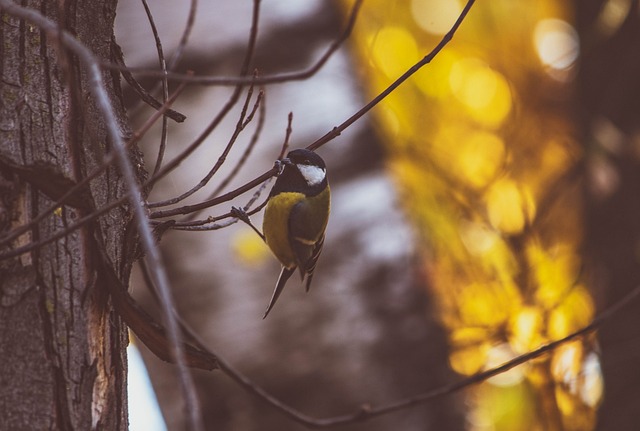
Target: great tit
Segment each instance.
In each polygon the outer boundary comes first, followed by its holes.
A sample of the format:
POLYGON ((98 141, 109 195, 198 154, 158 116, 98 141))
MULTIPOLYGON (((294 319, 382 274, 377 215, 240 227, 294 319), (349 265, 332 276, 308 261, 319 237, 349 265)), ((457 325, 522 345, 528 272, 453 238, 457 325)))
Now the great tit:
POLYGON ((312 151, 304 149, 297 149, 289 152, 282 162, 283 168, 270 193, 263 220, 263 232, 266 243, 282 265, 282 269, 263 319, 267 316, 280 295, 287 281, 297 268, 305 285, 306 291, 309 291, 317 261, 322 249, 330 211, 330 192, 326 172, 326 165, 322 158, 312 151))

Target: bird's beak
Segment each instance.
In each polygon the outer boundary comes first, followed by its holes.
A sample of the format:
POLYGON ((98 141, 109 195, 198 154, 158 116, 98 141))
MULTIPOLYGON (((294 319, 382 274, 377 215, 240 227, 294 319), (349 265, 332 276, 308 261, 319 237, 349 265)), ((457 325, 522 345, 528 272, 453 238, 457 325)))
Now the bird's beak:
POLYGON ((293 165, 293 163, 290 159, 285 157, 285 158, 280 159, 280 162, 284 165, 293 165))

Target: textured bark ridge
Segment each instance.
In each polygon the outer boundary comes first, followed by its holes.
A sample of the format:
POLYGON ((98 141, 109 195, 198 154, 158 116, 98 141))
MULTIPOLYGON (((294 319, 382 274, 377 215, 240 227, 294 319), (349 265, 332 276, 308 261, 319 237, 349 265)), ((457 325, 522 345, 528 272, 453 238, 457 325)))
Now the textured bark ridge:
MULTIPOLYGON (((0 420, 2 429, 127 430, 126 391, 126 327, 114 311, 101 283, 95 237, 100 237, 118 275, 127 285, 131 263, 123 245, 129 216, 126 210, 117 208, 101 217, 100 221, 17 258, 0 262, 0 420)), ((0 220, 0 237, 16 226, 27 223, 46 208, 71 185, 96 167, 110 145, 103 122, 87 86, 87 76, 79 62, 33 24, 19 20, 0 11, 0 220)), ((116 0, 101 0, 92 2, 29 0, 20 3, 58 22, 102 59, 109 59, 115 15, 116 0)), ((112 168, 92 182, 80 205, 78 199, 60 208, 11 244, 12 248, 49 237, 90 212, 123 195, 125 190, 116 168, 112 168)), ((106 73, 104 79, 117 115, 125 125, 118 80, 106 73)))

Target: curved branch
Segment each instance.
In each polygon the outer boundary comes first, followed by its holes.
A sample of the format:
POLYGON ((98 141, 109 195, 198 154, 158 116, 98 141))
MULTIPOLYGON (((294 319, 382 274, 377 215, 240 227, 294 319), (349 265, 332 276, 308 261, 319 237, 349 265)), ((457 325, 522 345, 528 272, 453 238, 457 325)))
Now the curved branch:
POLYGON ((127 67, 117 64, 102 62, 101 66, 107 69, 130 72, 145 77, 168 79, 177 82, 183 82, 200 85, 232 86, 241 85, 247 85, 253 82, 256 85, 262 85, 283 83, 308 79, 317 73, 327 62, 338 49, 349 37, 354 27, 359 10, 364 0, 356 0, 352 8, 345 28, 336 40, 330 45, 322 56, 310 67, 304 71, 277 74, 268 76, 258 77, 255 81, 247 77, 221 77, 199 76, 189 76, 185 74, 172 72, 164 73, 160 71, 143 68, 127 67))
POLYGON ((338 136, 348 127, 363 116, 409 78, 424 66, 431 62, 435 57, 452 39, 454 35, 466 17, 476 0, 468 0, 462 11, 450 30, 446 33, 436 47, 424 57, 410 68, 384 90, 357 112, 345 121, 317 140, 305 148, 315 150, 338 136))
MULTIPOLYGON (((386 97, 394 90, 410 77, 427 64, 431 62, 435 57, 452 39, 454 35, 476 0, 468 0, 460 15, 450 30, 446 33, 438 44, 422 59, 408 70, 390 85, 382 92, 349 118, 326 134, 309 145, 306 148, 314 150, 339 136, 343 131, 363 116, 386 97)), ((219 197, 211 199, 195 204, 172 209, 154 212, 149 215, 151 219, 161 218, 187 214, 194 211, 198 211, 230 200, 249 190, 274 175, 277 171, 274 167, 252 181, 237 189, 219 197)))
MULTIPOLYGON (((222 121, 239 100, 243 88, 243 84, 238 84, 229 99, 203 132, 182 152, 157 172, 155 172, 151 179, 145 183, 145 186, 152 187, 157 181, 165 176, 174 169, 196 150, 222 121)), ((254 0, 253 5, 252 20, 247 49, 240 69, 239 76, 243 77, 247 75, 254 54, 257 37, 258 29, 260 5, 261 0, 254 0)))
MULTIPOLYGON (((163 73, 167 74, 167 66, 161 40, 152 14, 148 4, 147 0, 141 0, 152 31, 156 45, 156 49, 158 57, 159 65, 163 73)), ((163 115, 162 122, 160 143, 153 172, 153 176, 158 172, 162 164, 166 148, 168 133, 168 125, 167 118, 163 115)), ((161 81, 163 104, 167 100, 169 96, 168 81, 165 76, 161 81)))
MULTIPOLYGON (((176 314, 175 318, 179 321, 182 330, 187 338, 191 340, 197 348, 201 359, 193 367, 200 368, 200 361, 206 365, 213 363, 222 371, 246 390, 264 401, 294 421, 310 428, 328 428, 367 421, 383 415, 417 406, 458 392, 469 387, 480 383, 555 350, 561 346, 593 332, 609 321, 616 319, 621 311, 636 301, 640 295, 640 284, 625 296, 602 312, 586 326, 562 338, 543 345, 539 348, 511 359, 498 366, 436 389, 375 407, 365 403, 356 411, 349 413, 326 418, 314 418, 294 408, 272 395, 266 390, 259 386, 217 353, 210 350, 195 332, 176 314)), ((150 286, 153 294, 154 287, 150 286)))

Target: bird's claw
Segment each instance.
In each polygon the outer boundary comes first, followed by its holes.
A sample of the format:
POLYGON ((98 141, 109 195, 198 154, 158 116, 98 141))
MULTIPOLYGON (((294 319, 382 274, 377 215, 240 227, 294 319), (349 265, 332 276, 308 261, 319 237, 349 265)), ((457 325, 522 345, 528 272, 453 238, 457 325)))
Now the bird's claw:
POLYGON ((274 162, 274 166, 277 170, 277 176, 281 175, 286 165, 290 165, 293 163, 287 158, 282 158, 284 159, 279 159, 274 162))
POLYGON ((232 206, 231 209, 230 214, 234 217, 248 224, 250 224, 249 216, 248 216, 246 212, 243 208, 232 206))

